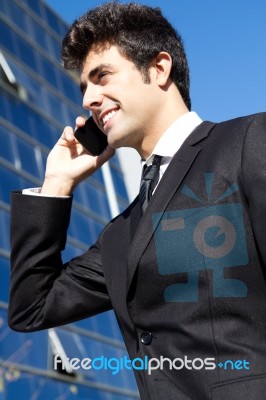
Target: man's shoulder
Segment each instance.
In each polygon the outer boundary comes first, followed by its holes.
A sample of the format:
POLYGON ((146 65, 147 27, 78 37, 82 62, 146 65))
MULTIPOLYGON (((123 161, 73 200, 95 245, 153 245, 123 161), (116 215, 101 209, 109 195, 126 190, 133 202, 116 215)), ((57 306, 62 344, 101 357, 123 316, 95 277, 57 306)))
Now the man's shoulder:
POLYGON ((236 125, 243 126, 247 126, 254 121, 259 122, 261 121, 265 123, 266 119, 266 112, 258 112, 260 113, 249 114, 251 115, 242 116, 226 120, 219 122, 216 125, 221 127, 229 125, 236 125))
POLYGON ((231 140, 238 140, 243 141, 248 131, 257 131, 266 132, 266 112, 261 112, 257 113, 230 119, 216 123, 213 128, 210 136, 211 140, 222 140, 223 142, 228 141, 228 145, 231 140))

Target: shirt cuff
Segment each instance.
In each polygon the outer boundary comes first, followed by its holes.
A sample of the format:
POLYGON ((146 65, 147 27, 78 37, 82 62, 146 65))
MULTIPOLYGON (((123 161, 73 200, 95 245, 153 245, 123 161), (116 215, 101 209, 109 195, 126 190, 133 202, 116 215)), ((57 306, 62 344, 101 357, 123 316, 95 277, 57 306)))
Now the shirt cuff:
POLYGON ((68 198, 72 196, 57 196, 49 195, 41 193, 41 189, 40 187, 38 188, 33 188, 23 189, 22 192, 23 195, 39 196, 44 197, 63 198, 68 198))

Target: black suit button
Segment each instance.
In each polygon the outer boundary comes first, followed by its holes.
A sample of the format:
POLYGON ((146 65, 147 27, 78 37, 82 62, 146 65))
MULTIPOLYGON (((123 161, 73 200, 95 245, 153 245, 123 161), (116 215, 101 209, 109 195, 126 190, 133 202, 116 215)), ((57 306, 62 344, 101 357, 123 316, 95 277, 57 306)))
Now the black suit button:
POLYGON ((152 336, 151 332, 145 331, 143 331, 140 337, 141 342, 146 345, 147 345, 151 344, 152 340, 152 336))

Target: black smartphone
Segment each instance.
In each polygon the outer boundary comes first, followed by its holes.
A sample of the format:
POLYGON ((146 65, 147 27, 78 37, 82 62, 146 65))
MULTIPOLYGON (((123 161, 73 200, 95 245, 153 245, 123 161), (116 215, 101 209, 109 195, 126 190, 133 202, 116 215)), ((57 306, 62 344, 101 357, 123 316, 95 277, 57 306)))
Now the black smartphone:
POLYGON ((85 125, 83 127, 77 128, 74 134, 75 138, 81 143, 84 148, 90 152, 94 156, 101 154, 108 144, 107 140, 107 136, 102 132, 95 122, 91 116, 86 121, 85 125))

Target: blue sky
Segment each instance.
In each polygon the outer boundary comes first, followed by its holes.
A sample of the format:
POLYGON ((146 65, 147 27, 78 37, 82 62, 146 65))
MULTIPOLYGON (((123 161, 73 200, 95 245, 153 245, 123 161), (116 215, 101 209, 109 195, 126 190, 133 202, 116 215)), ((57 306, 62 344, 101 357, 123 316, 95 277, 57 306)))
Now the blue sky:
MULTIPOLYGON (((163 13, 171 22, 183 38, 190 66, 191 78, 191 94, 193 110, 198 112, 201 118, 215 121, 219 121, 266 110, 266 0, 152 0, 140 1, 135 2, 155 6, 161 7, 163 13)), ((69 23, 87 10, 102 3, 98 0, 45 0, 51 7, 69 23)))

